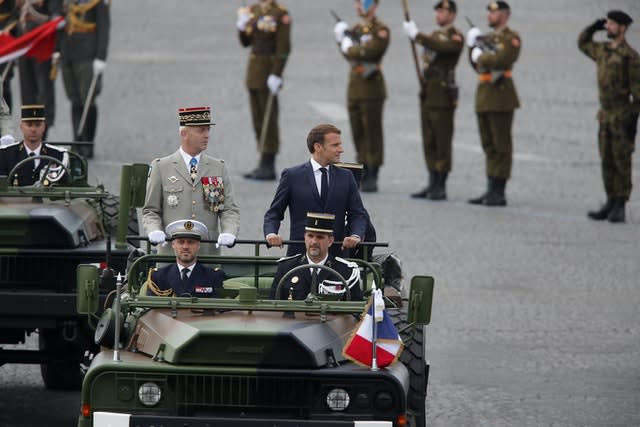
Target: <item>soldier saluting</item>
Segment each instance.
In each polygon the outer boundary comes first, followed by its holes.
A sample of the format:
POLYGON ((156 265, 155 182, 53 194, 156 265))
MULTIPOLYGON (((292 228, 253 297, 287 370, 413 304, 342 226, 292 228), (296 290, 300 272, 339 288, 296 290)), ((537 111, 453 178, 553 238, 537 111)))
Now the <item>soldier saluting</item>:
POLYGON ((478 72, 478 84, 476 94, 476 113, 482 147, 486 157, 486 170, 488 185, 487 191, 479 197, 470 199, 468 203, 489 206, 505 206, 507 203, 505 195, 505 185, 511 174, 513 149, 511 133, 515 109, 520 106, 512 76, 512 68, 518 58, 521 46, 521 39, 518 33, 509 28, 507 24, 510 14, 510 7, 506 1, 493 1, 487 6, 488 14, 488 24, 494 31, 483 36, 478 28, 474 27, 467 32, 466 41, 469 48, 469 55, 473 68, 478 72))
POLYGON ((607 220, 614 223, 625 221, 625 203, 629 198, 632 186, 631 177, 631 159, 634 148, 638 115, 640 111, 640 58, 637 52, 626 42, 625 35, 633 20, 625 11, 613 10, 607 14, 607 19, 599 19, 582 31, 578 40, 578 47, 583 53, 596 62, 600 105, 598 114, 599 128, 598 139, 602 173, 607 201, 598 211, 588 211, 588 217, 595 220, 607 220), (608 42, 596 42, 592 40, 593 34, 600 30, 607 30, 608 42))
POLYGON ((434 5, 435 19, 439 28, 429 34, 419 33, 415 21, 404 21, 403 28, 408 37, 423 47, 423 91, 420 105, 424 156, 429 174, 429 182, 426 188, 413 194, 413 198, 425 198, 433 200, 446 200, 446 180, 452 164, 452 141, 454 129, 454 115, 458 97, 458 88, 455 82, 455 69, 464 45, 463 34, 453 25, 457 11, 457 4, 452 0, 442 0, 434 5))

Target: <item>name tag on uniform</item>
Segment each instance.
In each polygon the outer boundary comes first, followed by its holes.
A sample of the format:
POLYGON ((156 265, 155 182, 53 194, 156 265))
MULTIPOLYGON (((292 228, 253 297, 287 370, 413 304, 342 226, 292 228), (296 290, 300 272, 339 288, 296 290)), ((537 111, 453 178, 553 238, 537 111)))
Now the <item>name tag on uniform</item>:
POLYGON ((200 286, 196 285, 194 290, 196 294, 212 294, 213 292, 213 287, 209 286, 200 286))

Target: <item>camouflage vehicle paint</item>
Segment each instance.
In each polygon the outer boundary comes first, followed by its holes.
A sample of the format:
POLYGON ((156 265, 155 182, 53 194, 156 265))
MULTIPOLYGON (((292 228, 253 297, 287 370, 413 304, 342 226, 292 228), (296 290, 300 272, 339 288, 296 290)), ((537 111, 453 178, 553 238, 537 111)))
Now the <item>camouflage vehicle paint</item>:
MULTIPOLYGON (((0 345, 24 343, 28 335, 38 331, 39 350, 0 348, 0 365, 7 363, 39 363, 46 387, 56 389, 79 389, 82 380, 80 368, 86 350, 96 349, 93 339, 93 331, 88 327, 86 316, 78 316, 76 309, 76 267, 80 264, 109 262, 113 268, 120 270, 126 267, 127 258, 132 248, 124 240, 129 222, 129 215, 118 215, 118 200, 99 186, 95 187, 87 185, 87 162, 71 152, 71 164, 68 171, 72 178, 62 185, 16 187, 9 185, 10 181, 7 177, 0 177, 0 345), (120 227, 119 240, 112 244, 106 233, 115 231, 118 218, 120 227)), ((131 188, 140 188, 130 184, 146 179, 147 164, 125 167, 122 180, 131 188)), ((125 191, 120 201, 122 212, 128 212, 132 201, 137 204, 135 193, 125 191)), ((101 300, 114 286, 113 280, 104 280, 99 292, 101 300)))
MULTIPOLYGON (((92 361, 83 382, 79 427, 165 426, 198 427, 213 426, 424 426, 426 391, 429 367, 424 356, 424 328, 430 319, 433 279, 425 276, 413 277, 408 299, 384 298, 405 343, 405 348, 399 361, 386 368, 374 371, 346 360, 342 354, 343 346, 355 328, 367 301, 332 301, 319 298, 302 301, 269 300, 269 291, 276 268, 276 259, 271 257, 199 257, 200 262, 220 268, 225 273, 224 298, 148 297, 143 285, 148 270, 158 262, 175 260, 169 256, 147 255, 136 260, 129 270, 124 292, 103 315, 96 332, 102 350, 92 361), (119 335, 120 350, 114 351, 116 329, 119 335)), ((90 313, 97 307, 93 290, 99 281, 99 270, 91 266, 82 266, 78 271, 79 312, 90 313)), ((385 283, 378 264, 358 260, 364 283, 385 283)), ((387 287, 384 293, 391 295, 394 289, 387 287)))

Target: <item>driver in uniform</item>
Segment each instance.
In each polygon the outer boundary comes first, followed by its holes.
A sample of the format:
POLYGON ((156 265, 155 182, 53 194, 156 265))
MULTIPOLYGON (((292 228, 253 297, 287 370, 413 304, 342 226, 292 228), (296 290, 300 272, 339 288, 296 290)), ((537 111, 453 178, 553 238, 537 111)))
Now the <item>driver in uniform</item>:
POLYGON ((285 280, 282 284, 277 299, 304 300, 312 290, 312 284, 317 283, 317 295, 340 295, 345 293, 344 284, 331 272, 324 269, 313 268, 313 265, 323 265, 332 269, 339 273, 346 282, 352 300, 362 300, 362 292, 360 288, 360 271, 357 264, 339 257, 336 257, 329 253, 329 249, 334 242, 333 229, 335 218, 334 214, 307 212, 304 238, 306 250, 306 254, 299 254, 280 259, 271 290, 271 298, 275 299, 278 285, 284 276, 285 280), (297 266, 309 264, 309 268, 300 270, 287 276, 288 272, 297 266))
MULTIPOLYGON (((43 138, 46 129, 45 112, 44 105, 24 105, 21 109, 21 117, 20 128, 23 135, 23 140, 0 147, 0 175, 7 176, 18 163, 30 157, 39 156, 47 156, 55 158, 68 168, 69 162, 68 154, 65 149, 44 143, 43 138)), ((9 179, 10 184, 16 186, 28 186, 40 181, 46 186, 60 180, 64 174, 64 169, 57 163, 40 158, 36 158, 32 161, 23 163, 9 179), (46 172, 48 176, 42 176, 46 172)))

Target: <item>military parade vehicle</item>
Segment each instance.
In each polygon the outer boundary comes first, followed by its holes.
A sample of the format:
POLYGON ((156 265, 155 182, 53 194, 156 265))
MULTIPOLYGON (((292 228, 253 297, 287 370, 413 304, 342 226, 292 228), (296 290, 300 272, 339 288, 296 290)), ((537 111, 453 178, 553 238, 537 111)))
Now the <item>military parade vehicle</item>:
POLYGON ((15 166, 8 176, 0 176, 0 347, 0 365, 7 363, 39 363, 45 386, 52 389, 79 389, 82 381, 81 370, 85 352, 96 351, 92 329, 84 316, 79 316, 76 309, 76 267, 81 264, 101 265, 106 273, 96 291, 96 298, 104 301, 106 295, 115 285, 107 267, 124 271, 129 254, 135 248, 124 240, 127 234, 138 233, 135 211, 129 208, 142 203, 144 195, 136 192, 146 180, 148 165, 129 165, 123 168, 123 186, 119 198, 109 193, 101 186, 89 186, 87 161, 70 150, 68 166, 49 156, 29 157, 15 166), (30 186, 14 186, 14 171, 23 164, 38 160, 48 164, 35 184, 30 186), (36 333, 38 338, 38 349, 28 349, 23 345, 28 335, 36 333))
MULTIPOLYGON (((346 299, 346 295, 322 294, 313 287, 306 300, 272 300, 270 294, 278 258, 261 256, 259 241, 237 241, 256 244, 251 256, 199 256, 198 261, 223 273, 224 283, 221 297, 147 296, 147 277, 157 263, 176 262, 173 256, 149 254, 136 258, 116 285, 117 291, 104 302, 107 306, 96 328, 95 339, 102 349, 92 360, 83 381, 78 427, 161 426, 165 427, 246 426, 404 426, 425 427, 426 418, 425 405, 429 365, 425 358, 425 327, 430 321, 434 280, 428 276, 411 277, 409 289, 403 290, 397 271, 393 278, 384 256, 370 260, 352 259, 359 274, 357 283, 369 297, 374 286, 384 290, 384 306, 405 347, 394 364, 379 368, 372 357, 371 363, 354 363, 342 351, 360 325, 359 321, 368 306, 367 298, 358 301, 346 299)), ((101 307, 96 290, 102 287, 100 267, 93 265, 78 266, 78 312, 93 317, 101 307)), ((372 344, 371 355, 377 354, 372 344)))

